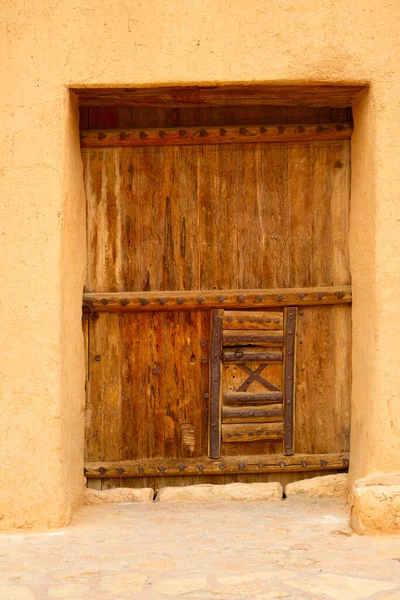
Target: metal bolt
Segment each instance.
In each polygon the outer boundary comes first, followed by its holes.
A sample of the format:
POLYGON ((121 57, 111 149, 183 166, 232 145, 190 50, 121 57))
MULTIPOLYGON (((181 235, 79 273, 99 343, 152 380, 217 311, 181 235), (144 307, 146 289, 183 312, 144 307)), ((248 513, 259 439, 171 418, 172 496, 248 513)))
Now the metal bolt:
POLYGON ((101 360, 101 355, 95 355, 94 358, 95 361, 100 362, 101 360))

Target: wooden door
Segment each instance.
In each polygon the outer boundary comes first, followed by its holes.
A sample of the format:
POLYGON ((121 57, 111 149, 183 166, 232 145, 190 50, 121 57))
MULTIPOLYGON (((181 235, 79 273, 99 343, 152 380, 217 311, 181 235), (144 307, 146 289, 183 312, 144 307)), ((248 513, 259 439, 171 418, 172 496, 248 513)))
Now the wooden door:
MULTIPOLYGON (((277 107, 281 124, 276 124, 277 110, 255 107, 225 109, 174 109, 174 127, 170 127, 170 111, 120 108, 113 129, 82 130, 82 152, 87 200, 88 272, 84 297, 87 350, 86 474, 96 486, 164 484, 226 481, 293 480, 327 470, 336 471, 348 467, 350 419, 350 383, 351 295, 348 253, 348 231, 351 124, 344 119, 338 126, 334 110, 277 107)), ((82 117, 89 122, 90 108, 82 117)))

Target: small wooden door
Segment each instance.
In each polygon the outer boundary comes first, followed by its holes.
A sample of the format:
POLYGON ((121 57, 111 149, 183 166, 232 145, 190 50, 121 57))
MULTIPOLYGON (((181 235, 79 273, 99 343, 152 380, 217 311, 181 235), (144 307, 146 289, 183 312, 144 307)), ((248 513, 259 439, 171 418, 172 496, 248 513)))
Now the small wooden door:
POLYGON ((348 231, 351 125, 343 109, 340 125, 335 110, 280 107, 278 125, 276 107, 239 107, 223 110, 175 108, 173 123, 167 109, 121 108, 111 129, 97 123, 97 130, 90 129, 90 108, 80 110, 87 128, 82 133, 82 152, 87 200, 88 270, 84 301, 87 354, 86 474, 96 486, 166 484, 206 482, 277 480, 287 481, 328 470, 335 471, 348 467, 350 419, 350 379, 351 295, 348 253, 348 231))

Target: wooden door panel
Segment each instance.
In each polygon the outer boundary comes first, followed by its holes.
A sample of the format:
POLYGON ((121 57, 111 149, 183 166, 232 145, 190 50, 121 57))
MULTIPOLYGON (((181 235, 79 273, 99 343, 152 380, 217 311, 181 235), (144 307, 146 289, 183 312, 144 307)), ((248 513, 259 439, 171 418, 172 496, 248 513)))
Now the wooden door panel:
POLYGON ((295 442, 296 452, 324 453, 329 452, 349 452, 350 436, 351 360, 351 306, 332 306, 323 308, 315 307, 299 310, 297 326, 298 330, 296 354, 296 376, 295 425, 295 442))
POLYGON ((348 251, 350 147, 348 139, 328 142, 250 144, 166 147, 83 149, 88 210, 88 272, 87 289, 91 291, 226 290, 338 285, 350 283, 348 251))
POLYGON ((209 385, 208 374, 209 314, 204 311, 166 311, 135 314, 122 313, 114 314, 102 314, 98 320, 90 323, 90 337, 88 397, 86 412, 86 436, 87 460, 130 460, 138 458, 203 456, 207 454, 208 436, 207 398, 209 385))
MULTIPOLYGON (((350 284, 348 244, 350 176, 350 139, 335 139, 324 141, 239 143, 247 128, 236 131, 235 143, 223 144, 224 129, 213 133, 221 137, 221 143, 194 144, 96 148, 82 148, 87 201, 88 257, 86 292, 101 293, 88 308, 96 314, 85 323, 87 360, 86 461, 97 465, 105 487, 131 477, 188 480, 195 477, 244 478, 282 469, 312 470, 346 468, 350 426, 350 376, 351 309, 348 304, 329 306, 328 302, 342 302, 347 293, 338 288, 329 291, 324 287, 350 284), (212 313, 216 309, 221 320, 219 348, 212 350, 212 313), (297 324, 297 338, 293 347, 288 342, 290 310, 297 324), (213 404, 214 377, 220 389, 217 405, 213 404)), ((222 125, 230 107, 208 108, 206 112, 189 107, 180 109, 141 109, 137 115, 123 107, 113 114, 121 127, 156 127, 156 119, 162 119, 163 127, 222 125)), ((270 106, 267 112, 272 122, 295 123, 298 109, 307 123, 337 120, 330 109, 276 107, 276 116, 270 106)), ((247 115, 255 125, 265 112, 263 107, 235 108, 234 117, 240 126, 247 115)), ((161 128, 150 133, 157 138, 164 132, 161 128)), ((295 134, 302 127, 290 125, 295 134)))

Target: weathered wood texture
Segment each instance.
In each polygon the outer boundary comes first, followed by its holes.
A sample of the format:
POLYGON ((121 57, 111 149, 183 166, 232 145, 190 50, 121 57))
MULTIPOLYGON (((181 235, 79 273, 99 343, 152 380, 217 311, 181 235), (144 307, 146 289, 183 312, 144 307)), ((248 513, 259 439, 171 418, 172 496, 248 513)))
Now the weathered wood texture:
POLYGON ((351 108, 312 107, 274 106, 269 105, 249 106, 231 106, 205 107, 159 107, 123 106, 118 107, 96 106, 80 106, 80 129, 118 129, 122 130, 134 128, 174 128, 206 126, 225 126, 229 124, 239 126, 267 124, 328 123, 353 123, 351 108))
POLYGON ((254 105, 319 106, 344 107, 351 106, 354 98, 364 90, 366 86, 354 85, 283 85, 277 86, 258 84, 251 85, 191 86, 173 86, 141 88, 72 88, 82 106, 145 106, 152 110, 156 107, 203 106, 237 106, 254 105))
MULTIPOLYGON (((283 472, 313 473, 348 468, 350 413, 350 358, 351 296, 348 245, 350 160, 350 140, 325 141, 117 148, 88 148, 82 150, 87 200, 88 238, 88 273, 85 297, 87 315, 88 389, 86 440, 88 477, 103 478, 103 487, 156 481, 199 482, 199 478, 212 477, 216 483, 283 472), (218 460, 208 459, 210 414, 210 310, 224 309, 225 347, 221 357, 220 444, 218 460), (285 353, 284 307, 298 307, 295 377, 294 451, 302 455, 284 456, 288 449, 283 443, 286 392, 284 383, 285 353), (97 461, 97 472, 90 472, 92 461, 97 461)), ((179 129, 235 126, 242 138, 241 126, 317 124, 352 122, 348 109, 338 107, 345 96, 336 96, 338 105, 314 107, 260 106, 259 89, 246 92, 237 106, 228 108, 222 94, 215 100, 194 88, 172 105, 171 89, 151 98, 157 107, 120 106, 119 92, 108 106, 81 107, 81 120, 88 129, 129 129, 172 128, 179 137, 179 129)), ((300 96, 291 96, 295 104, 310 102, 305 89, 300 96)), ((145 97, 129 91, 133 105, 145 97)), ((96 102, 105 102, 100 89, 96 102)))
POLYGON ((89 324, 91 337, 89 357, 90 373, 86 411, 86 460, 122 460, 157 457, 185 457, 208 455, 208 424, 207 411, 209 387, 208 363, 209 343, 209 314, 203 311, 193 312, 170 312, 130 314, 105 314, 89 324))
POLYGON ((286 455, 291 455, 294 451, 293 446, 294 438, 293 434, 294 426, 294 402, 295 398, 294 389, 295 361, 296 335, 297 308, 293 307, 285 308, 284 331, 284 375, 283 379, 284 391, 284 451, 286 455))
POLYGON ((222 315, 223 311, 219 310, 211 310, 211 322, 210 369, 210 447, 209 456, 214 459, 218 458, 220 454, 221 424, 221 361, 222 339, 222 315))
MULTIPOLYGON (((216 292, 199 290, 190 292, 184 290, 158 293, 150 292, 87 292, 83 294, 84 304, 83 308, 84 312, 148 311, 163 310, 188 310, 199 309, 204 310, 218 308, 230 309, 247 307, 246 309, 275 307, 280 306, 299 306, 344 304, 352 302, 351 286, 310 287, 273 289, 243 290, 234 291, 226 290, 216 292)), ((253 313, 249 312, 249 321, 253 313)))
POLYGON ((350 154, 348 141, 311 142, 304 145, 268 144, 134 148, 83 149, 88 215, 88 273, 86 290, 92 292, 203 290, 238 290, 317 286, 345 285, 350 283, 348 248, 348 233, 350 154))
POLYGON ((352 132, 352 125, 347 123, 334 123, 332 124, 310 124, 292 125, 284 124, 270 125, 266 124, 256 126, 248 125, 242 126, 204 127, 167 128, 112 130, 81 130, 80 141, 82 148, 97 147, 132 147, 165 146, 173 145, 175 146, 244 143, 271 142, 299 142, 350 139, 352 132))
POLYGON ((346 306, 321 308, 313 307, 298 310, 297 325, 296 374, 295 429, 295 451, 301 453, 348 452, 350 447, 351 350, 351 306, 346 306))
POLYGON ((334 469, 340 470, 349 468, 349 453, 332 453, 330 454, 301 454, 290 456, 286 456, 282 454, 226 457, 216 460, 205 457, 199 459, 193 458, 178 460, 167 458, 152 459, 131 461, 86 461, 85 466, 85 477, 90 478, 103 478, 118 477, 122 478, 133 477, 143 477, 150 476, 161 477, 199 475, 216 475, 238 473, 259 473, 278 472, 327 470, 334 469))
POLYGON ((280 422, 243 424, 243 422, 239 424, 222 424, 222 441, 226 443, 247 442, 254 442, 268 440, 279 440, 283 439, 284 430, 282 421, 280 422))

